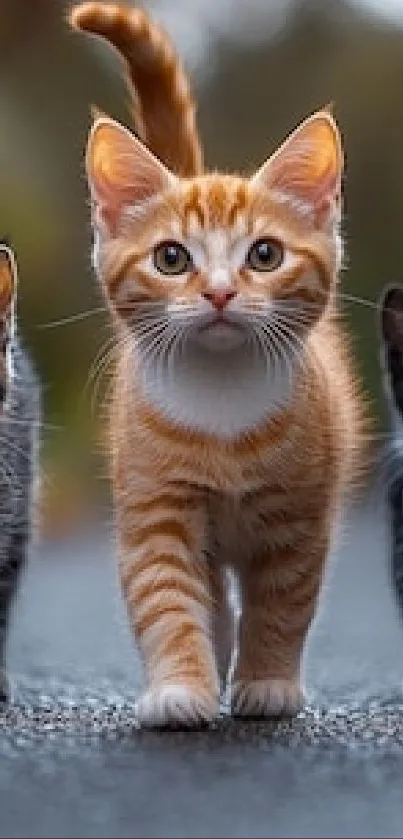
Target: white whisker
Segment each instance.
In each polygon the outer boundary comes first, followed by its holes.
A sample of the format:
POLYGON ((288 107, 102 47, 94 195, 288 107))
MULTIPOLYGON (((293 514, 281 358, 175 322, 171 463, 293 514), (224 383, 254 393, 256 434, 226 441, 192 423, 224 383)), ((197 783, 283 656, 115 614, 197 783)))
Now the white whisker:
POLYGON ((367 299, 349 294, 344 292, 338 292, 341 299, 347 302, 356 304, 376 310, 378 310, 379 306, 378 302, 367 299))
POLYGON ((49 322, 48 323, 38 324, 37 328, 41 330, 56 328, 60 326, 69 325, 69 324, 78 322, 91 317, 98 314, 106 312, 107 308, 104 306, 100 306, 90 310, 73 314, 64 318, 49 322))

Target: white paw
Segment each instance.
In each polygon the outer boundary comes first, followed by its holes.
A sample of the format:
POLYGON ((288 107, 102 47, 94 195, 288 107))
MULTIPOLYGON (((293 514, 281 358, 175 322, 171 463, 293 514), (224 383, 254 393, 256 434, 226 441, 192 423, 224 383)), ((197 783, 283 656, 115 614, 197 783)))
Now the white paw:
POLYGON ((154 687, 142 695, 136 703, 136 715, 141 726, 149 728, 176 727, 194 728, 213 721, 219 715, 219 699, 211 696, 203 691, 199 693, 183 684, 166 684, 159 687, 154 687))
POLYGON ((300 710, 304 703, 304 695, 298 681, 282 679, 268 679, 248 682, 236 682, 233 687, 232 696, 232 710, 235 715, 248 717, 264 717, 293 716, 300 710))

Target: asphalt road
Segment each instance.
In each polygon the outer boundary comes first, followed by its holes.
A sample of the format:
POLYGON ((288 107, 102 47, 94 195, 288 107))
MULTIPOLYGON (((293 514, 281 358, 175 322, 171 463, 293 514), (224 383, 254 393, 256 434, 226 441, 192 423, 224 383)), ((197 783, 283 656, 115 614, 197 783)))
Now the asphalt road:
POLYGON ((403 837, 403 628, 389 583, 387 523, 382 503, 373 495, 364 509, 353 515, 331 560, 319 613, 308 644, 305 668, 309 706, 294 723, 235 723, 225 718, 212 731, 184 733, 150 733, 137 730, 132 706, 141 678, 119 594, 113 557, 113 545, 108 530, 65 544, 37 545, 18 600, 10 646, 10 664, 13 676, 14 704, 0 716, 0 837, 338 837, 403 837))

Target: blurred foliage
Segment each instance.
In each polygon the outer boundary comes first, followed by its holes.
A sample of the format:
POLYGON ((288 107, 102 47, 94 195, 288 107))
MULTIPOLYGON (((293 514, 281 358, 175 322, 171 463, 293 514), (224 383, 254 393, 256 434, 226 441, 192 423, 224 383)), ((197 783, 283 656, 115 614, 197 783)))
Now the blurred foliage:
MULTIPOLYGON (((88 38, 71 33, 65 22, 66 4, 58 0, 1 0, 2 22, 0 33, 0 234, 9 236, 17 250, 20 266, 20 323, 24 341, 31 351, 44 384, 46 421, 61 428, 44 428, 43 453, 50 486, 64 487, 82 512, 107 485, 97 480, 104 467, 96 444, 101 435, 98 404, 88 379, 98 352, 110 336, 106 312, 51 328, 51 323, 103 305, 90 269, 90 230, 87 194, 83 168, 83 153, 92 103, 129 125, 130 121, 120 64, 111 53, 88 38)), ((344 292, 376 301, 383 283, 402 279, 403 238, 400 233, 403 222, 403 31, 356 12, 345 0, 299 0, 281 32, 256 44, 229 37, 214 46, 213 71, 194 80, 199 103, 199 123, 205 141, 208 163, 214 167, 251 171, 305 115, 331 100, 344 134, 347 156, 345 223, 349 261, 342 282, 344 292)), ((382 417, 375 308, 345 301, 345 309, 354 333, 356 350, 367 387, 374 398, 374 408, 382 417)))

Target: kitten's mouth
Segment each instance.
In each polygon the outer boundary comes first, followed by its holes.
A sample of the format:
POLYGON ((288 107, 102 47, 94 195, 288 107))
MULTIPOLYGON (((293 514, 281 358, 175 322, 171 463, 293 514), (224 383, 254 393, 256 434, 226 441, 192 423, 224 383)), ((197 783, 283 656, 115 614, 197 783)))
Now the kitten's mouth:
POLYGON ((217 315, 212 317, 208 322, 205 322, 198 327, 198 332, 202 333, 207 331, 220 329, 224 331, 225 330, 230 330, 234 329, 239 331, 243 331, 242 325, 240 323, 233 320, 229 318, 222 313, 218 313, 217 315))
POLYGON ((231 350, 243 344, 246 339, 246 332, 241 323, 221 313, 219 313, 198 326, 195 337, 198 343, 208 349, 219 351, 224 351, 231 350))

